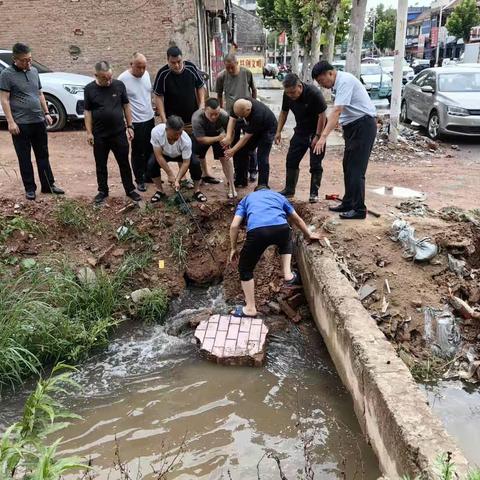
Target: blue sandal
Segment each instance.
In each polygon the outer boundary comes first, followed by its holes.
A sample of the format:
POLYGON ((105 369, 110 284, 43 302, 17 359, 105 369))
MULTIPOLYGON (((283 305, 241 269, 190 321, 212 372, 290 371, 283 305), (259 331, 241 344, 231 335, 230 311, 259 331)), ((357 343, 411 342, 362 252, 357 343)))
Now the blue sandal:
POLYGON ((294 270, 293 272, 292 270, 293 276, 291 280, 285 281, 285 285, 288 286, 294 286, 301 285, 301 279, 297 271, 294 270))
POLYGON ((243 318, 246 317, 252 318, 256 318, 257 315, 248 315, 244 312, 242 304, 235 307, 235 308, 230 314, 235 317, 243 318))

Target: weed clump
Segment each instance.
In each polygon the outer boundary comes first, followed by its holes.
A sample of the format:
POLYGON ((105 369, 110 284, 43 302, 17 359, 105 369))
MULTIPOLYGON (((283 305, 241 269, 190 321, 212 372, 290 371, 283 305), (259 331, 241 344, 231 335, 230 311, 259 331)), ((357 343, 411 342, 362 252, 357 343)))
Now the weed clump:
POLYGON ((89 210, 85 205, 74 199, 63 199, 58 201, 54 210, 54 217, 60 225, 71 228, 75 230, 80 230, 88 228, 90 221, 89 210))
POLYGON ((157 288, 152 290, 150 294, 144 297, 139 303, 136 309, 136 316, 143 321, 149 323, 161 323, 165 318, 168 308, 168 297, 165 290, 161 288, 157 288))
POLYGON ((16 216, 12 218, 0 217, 0 243, 4 242, 16 231, 23 232, 27 234, 37 235, 41 234, 45 232, 45 226, 40 223, 22 216, 16 216))

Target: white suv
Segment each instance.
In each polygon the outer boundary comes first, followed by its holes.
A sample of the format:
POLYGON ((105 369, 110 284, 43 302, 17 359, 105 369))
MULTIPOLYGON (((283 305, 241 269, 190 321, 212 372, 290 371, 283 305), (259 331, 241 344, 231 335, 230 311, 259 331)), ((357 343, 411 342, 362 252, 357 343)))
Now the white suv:
MULTIPOLYGON (((93 78, 83 75, 59 72, 53 72, 43 65, 34 60, 33 65, 39 72, 43 91, 54 123, 48 127, 48 131, 57 131, 61 130, 65 127, 67 120, 74 120, 83 119, 84 115, 84 96, 83 92, 85 85, 91 82, 93 78)), ((9 50, 0 50, 0 72, 12 64, 12 52, 9 50)), ((0 121, 5 121, 5 116, 0 104, 0 121)))

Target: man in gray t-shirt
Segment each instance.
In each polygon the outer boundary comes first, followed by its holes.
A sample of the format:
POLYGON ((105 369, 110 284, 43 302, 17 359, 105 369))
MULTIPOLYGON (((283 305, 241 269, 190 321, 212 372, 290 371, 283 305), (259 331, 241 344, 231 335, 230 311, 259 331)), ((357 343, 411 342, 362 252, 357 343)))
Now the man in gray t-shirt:
POLYGON ((314 148, 314 152, 318 154, 324 150, 328 135, 336 126, 338 122, 342 125, 345 143, 343 163, 345 191, 341 205, 330 207, 331 211, 339 212, 342 219, 366 219, 367 210, 365 204, 365 176, 371 151, 376 137, 376 110, 363 84, 350 73, 338 71, 326 61, 322 61, 313 66, 312 73, 312 78, 325 88, 332 88, 335 92, 335 103, 332 112, 328 115, 327 122, 314 148))
POLYGON ((221 109, 217 98, 208 98, 205 103, 205 107, 198 110, 192 115, 193 143, 193 152, 202 162, 211 145, 213 151, 214 159, 220 160, 227 184, 227 198, 231 199, 237 196, 234 184, 233 171, 233 159, 225 157, 223 148, 220 142, 225 138, 229 119, 229 114, 225 110, 221 109))
POLYGON ((52 125, 52 120, 46 103, 37 69, 32 66, 32 56, 30 48, 24 44, 18 43, 13 46, 12 52, 13 65, 5 69, 0 76, 0 101, 8 123, 8 129, 11 135, 18 159, 22 179, 28 200, 36 200, 36 187, 31 157, 31 149, 33 148, 35 155, 42 193, 64 194, 63 190, 54 185, 54 180, 49 161, 48 142, 46 124, 52 125))
MULTIPOLYGON (((225 108, 229 112, 232 110, 234 102, 240 98, 257 98, 257 91, 251 71, 246 68, 240 66, 236 57, 234 54, 227 54, 224 59, 225 69, 218 75, 215 88, 221 108, 225 108)), ((253 182, 257 177, 257 160, 256 151, 249 152, 249 180, 253 182)), ((243 130, 244 122, 237 122, 233 143, 237 143, 243 130)))

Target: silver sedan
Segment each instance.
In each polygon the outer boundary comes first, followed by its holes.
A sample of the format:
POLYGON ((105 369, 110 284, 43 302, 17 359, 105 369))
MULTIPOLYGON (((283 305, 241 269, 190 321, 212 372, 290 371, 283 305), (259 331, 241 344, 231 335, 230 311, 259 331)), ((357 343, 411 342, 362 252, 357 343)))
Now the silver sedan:
POLYGON ((437 139, 443 134, 449 134, 467 136, 480 136, 480 68, 454 67, 441 67, 423 70, 415 79, 404 87, 401 106, 401 121, 405 123, 415 122, 427 128, 428 136, 433 139, 437 139))

